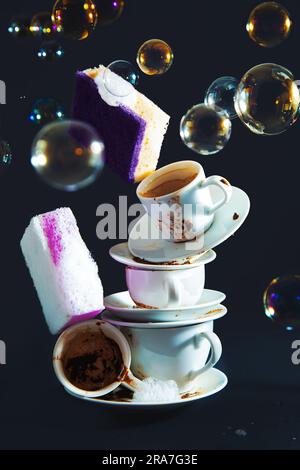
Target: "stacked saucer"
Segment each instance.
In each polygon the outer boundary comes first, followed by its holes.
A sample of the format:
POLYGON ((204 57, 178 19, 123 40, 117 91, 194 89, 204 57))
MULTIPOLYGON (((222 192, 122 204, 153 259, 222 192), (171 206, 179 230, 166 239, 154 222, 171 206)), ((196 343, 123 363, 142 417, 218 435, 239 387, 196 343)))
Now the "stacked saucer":
POLYGON ((227 379, 223 373, 213 368, 221 357, 222 349, 219 338, 213 331, 215 321, 227 313, 226 307, 222 303, 226 297, 223 293, 205 288, 205 265, 215 260, 216 254, 212 249, 228 238, 242 225, 248 214, 250 206, 248 196, 238 188, 231 187, 226 179, 218 176, 205 177, 202 167, 197 162, 179 162, 160 169, 144 180, 137 189, 137 194, 148 212, 136 223, 130 234, 128 242, 111 247, 110 254, 113 259, 124 265, 128 290, 107 296, 104 300, 106 310, 102 315, 102 319, 120 328, 129 342, 132 357, 131 371, 139 379, 151 377, 161 380, 176 380, 183 401, 190 398, 197 399, 215 393, 225 387, 227 379), (181 224, 181 239, 176 238, 174 214, 178 209, 183 208, 184 219, 181 224), (168 227, 169 238, 162 236, 168 227), (163 204, 168 208, 166 212, 161 211, 163 204), (221 191, 223 198, 218 200, 221 191), (174 212, 170 218, 171 208, 174 212))

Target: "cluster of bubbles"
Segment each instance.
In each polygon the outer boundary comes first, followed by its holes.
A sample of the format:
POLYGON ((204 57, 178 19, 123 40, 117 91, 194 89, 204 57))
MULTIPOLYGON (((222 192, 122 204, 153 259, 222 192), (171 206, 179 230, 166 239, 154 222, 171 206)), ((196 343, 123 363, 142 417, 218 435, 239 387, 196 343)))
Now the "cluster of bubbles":
MULTIPOLYGON (((187 111, 180 124, 180 134, 183 141, 187 146, 202 155, 214 155, 224 148, 231 135, 231 124, 227 121, 238 117, 253 133, 267 135, 275 135, 284 132, 297 120, 299 113, 299 86, 290 71, 280 65, 272 64, 261 64, 248 71, 239 82, 235 77, 220 77, 211 84, 205 95, 204 102, 187 111)), ((286 8, 276 2, 264 2, 255 7, 250 14, 246 28, 251 39, 258 45, 269 48, 281 44, 290 34, 292 23, 290 15, 286 8)))
POLYGON ((263 299, 265 312, 268 318, 290 330, 300 326, 300 275, 286 275, 273 279, 265 291, 263 299))
POLYGON ((104 145, 97 133, 91 126, 83 122, 74 120, 65 120, 50 123, 43 127, 37 135, 33 143, 31 157, 31 164, 41 179, 49 185, 57 189, 68 191, 74 191, 85 187, 94 182, 102 170, 104 163, 104 145))
POLYGON ((37 58, 43 60, 53 60, 62 57, 64 53, 62 46, 56 41, 59 36, 59 32, 57 26, 52 22, 51 12, 43 12, 36 13, 32 18, 32 19, 24 17, 16 17, 11 20, 7 31, 13 36, 17 38, 32 37, 42 40, 42 43, 36 53, 37 58))
POLYGON ((129 95, 133 92, 139 81, 139 70, 149 76, 157 76, 162 75, 168 71, 173 63, 174 55, 170 46, 164 41, 160 39, 150 39, 143 43, 139 48, 137 54, 136 61, 139 69, 129 61, 123 60, 118 60, 109 64, 104 74, 104 84, 108 92, 118 97, 125 97, 129 95), (122 82, 117 79, 116 75, 123 78, 127 83, 122 82))
POLYGON ((33 123, 39 125, 45 125, 53 121, 59 120, 63 120, 65 117, 65 112, 63 106, 56 100, 52 98, 42 98, 44 99, 39 99, 34 102, 32 110, 29 116, 29 120, 33 123))
POLYGON ((185 145, 199 154, 204 155, 212 155, 216 154, 222 150, 230 139, 232 128, 231 119, 236 118, 236 113, 234 105, 234 99, 238 85, 238 80, 233 77, 221 77, 214 81, 209 87, 205 95, 204 102, 194 106, 188 110, 181 120, 180 127, 180 136, 185 145))
POLYGON ((65 36, 73 39, 80 40, 88 38, 91 33, 95 28, 97 24, 104 25, 111 23, 118 19, 123 12, 125 5, 125 0, 56 0, 53 7, 52 12, 41 12, 34 15, 32 19, 23 16, 15 17, 11 20, 8 29, 9 33, 15 37, 42 36, 45 38, 51 37, 59 33, 64 33, 65 36))
POLYGON ((32 18, 23 16, 14 17, 10 22, 8 28, 8 32, 13 36, 17 38, 33 37, 43 39, 42 43, 36 52, 36 57, 42 61, 53 61, 63 57, 64 53, 64 49, 60 43, 62 35, 68 38, 79 40, 87 39, 95 28, 97 24, 104 25, 111 23, 120 17, 124 9, 125 4, 124 0, 56 0, 52 12, 40 12, 34 15, 32 18))
POLYGON ((224 148, 231 135, 231 125, 228 121, 238 117, 244 125, 248 127, 253 133, 264 135, 274 135, 282 133, 295 123, 299 115, 300 94, 298 82, 294 80, 293 74, 283 66, 270 63, 256 65, 244 75, 240 81, 233 77, 221 77, 214 81, 207 90, 203 104, 195 106, 187 112, 180 122, 180 134, 184 143, 190 148, 202 155, 210 155, 215 154, 224 148))

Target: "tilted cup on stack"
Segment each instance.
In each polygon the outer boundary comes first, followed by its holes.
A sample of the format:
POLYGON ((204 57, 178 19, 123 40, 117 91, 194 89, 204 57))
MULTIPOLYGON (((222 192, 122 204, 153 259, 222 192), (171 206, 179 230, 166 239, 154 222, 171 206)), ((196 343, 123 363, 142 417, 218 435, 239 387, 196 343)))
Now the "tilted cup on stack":
POLYGON ((132 359, 131 368, 134 375, 140 379, 151 377, 161 380, 176 380, 181 397, 202 397, 217 392, 227 384, 226 375, 213 367, 221 357, 222 349, 218 336, 213 332, 214 321, 224 316, 228 310, 221 304, 226 297, 223 293, 205 288, 205 264, 214 261, 216 254, 212 249, 237 231, 248 215, 250 205, 248 196, 239 188, 232 187, 225 178, 218 176, 205 177, 201 164, 191 161, 183 161, 168 165, 158 170, 142 181, 137 189, 137 195, 147 211, 131 230, 128 243, 117 244, 110 251, 111 256, 125 266, 128 291, 113 294, 103 299, 106 309, 101 318, 120 328, 127 338, 131 348, 132 359))

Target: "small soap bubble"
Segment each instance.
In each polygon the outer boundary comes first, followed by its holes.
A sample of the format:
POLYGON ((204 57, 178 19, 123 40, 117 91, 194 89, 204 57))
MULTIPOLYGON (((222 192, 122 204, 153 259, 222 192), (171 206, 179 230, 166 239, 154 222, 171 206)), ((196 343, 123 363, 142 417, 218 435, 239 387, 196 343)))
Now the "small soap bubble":
POLYGON ((250 38, 257 44, 263 47, 269 48, 274 47, 282 43, 290 34, 292 23, 290 15, 286 8, 276 2, 264 2, 255 7, 250 14, 246 27, 250 38))
POLYGON ((6 167, 10 165, 12 161, 13 156, 12 155, 12 151, 10 146, 9 143, 3 140, 0 140, 0 166, 2 167, 6 167))
POLYGON ((138 65, 142 72, 148 75, 160 75, 166 73, 170 68, 173 62, 174 57, 173 52, 171 48, 166 42, 159 39, 151 39, 142 44, 138 51, 137 56, 137 61, 138 65))
POLYGON ((239 83, 237 79, 233 77, 229 76, 225 76, 217 79, 211 84, 206 93, 205 100, 205 104, 209 106, 217 106, 222 109, 226 111, 231 119, 237 118, 237 116, 234 105, 234 98, 236 91, 237 87, 239 83))
POLYGON ((264 294, 263 301, 264 302, 265 314, 274 321, 290 329, 300 325, 300 275, 285 275, 274 279, 267 288, 264 294))
POLYGON ((34 102, 33 108, 29 116, 29 120, 35 124, 44 125, 51 122, 56 120, 60 120, 64 119, 65 115, 64 109, 55 99, 51 98, 42 98, 44 99, 39 99, 34 102))
POLYGON ((56 34, 57 32, 57 28, 55 24, 53 24, 50 12, 42 12, 35 14, 31 21, 30 28, 30 32, 35 36, 39 36, 50 37, 56 34))
POLYGON ((19 16, 21 17, 14 17, 10 22, 8 27, 8 31, 13 37, 20 38, 28 37, 30 34, 30 18, 23 16, 19 16))
POLYGON ((92 183, 97 177, 103 167, 104 161, 104 145, 97 133, 91 126, 83 122, 72 120, 52 123, 42 128, 35 138, 32 148, 31 164, 42 180, 54 188, 69 191, 75 191, 92 183))
POLYGON ((52 20, 58 32, 64 32, 65 35, 74 39, 81 40, 86 39, 95 28, 97 23, 98 16, 95 4, 92 0, 57 0, 54 6, 52 14, 52 20))
POLYGON ((212 155, 217 153, 223 149, 230 138, 232 125, 227 112, 220 108, 207 106, 202 103, 191 108, 181 120, 180 129, 180 134, 183 141, 189 148, 202 155, 212 155))
POLYGON ((44 61, 52 61, 59 58, 63 57, 64 53, 64 51, 61 45, 55 41, 47 41, 41 45, 37 53, 38 58, 44 61))
POLYGON ((125 0, 94 0, 97 9, 98 15, 98 23, 101 25, 106 25, 111 23, 115 21, 122 15, 125 5, 125 0))
POLYGON ((139 76, 138 72, 134 66, 130 62, 123 60, 118 60, 111 63, 106 69, 104 73, 104 84, 106 88, 112 95, 120 97, 125 97, 131 94, 134 90, 137 85, 139 80, 139 76), (116 75, 124 79, 120 81, 116 75))
POLYGON ((282 133, 295 123, 298 117, 298 112, 300 100, 299 90, 294 81, 294 78, 291 72, 282 66, 270 63, 254 66, 243 77, 238 86, 235 97, 235 108, 238 115, 242 122, 253 132, 257 134, 273 135, 282 133))

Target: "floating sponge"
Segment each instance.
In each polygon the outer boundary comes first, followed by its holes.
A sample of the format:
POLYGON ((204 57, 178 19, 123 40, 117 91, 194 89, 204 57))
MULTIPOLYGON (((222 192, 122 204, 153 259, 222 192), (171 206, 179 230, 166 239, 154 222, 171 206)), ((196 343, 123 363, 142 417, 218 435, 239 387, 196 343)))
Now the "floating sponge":
POLYGON ((74 216, 70 208, 62 208, 32 218, 30 223, 25 232, 21 241, 21 248, 40 300, 45 318, 51 332, 55 334, 73 323, 94 317, 103 310, 103 288, 98 273, 98 268, 81 236, 74 216))
POLYGON ((161 148, 168 125, 170 117, 155 104, 122 78, 103 66, 76 73, 76 84, 73 105, 73 118, 87 122, 96 128, 103 140, 105 145, 107 165, 114 171, 129 182, 139 182, 155 170, 158 162, 161 148), (125 84, 132 91, 128 96, 118 97, 118 90, 124 89, 125 84), (105 84, 107 75, 114 84, 115 94, 108 90, 105 84))

